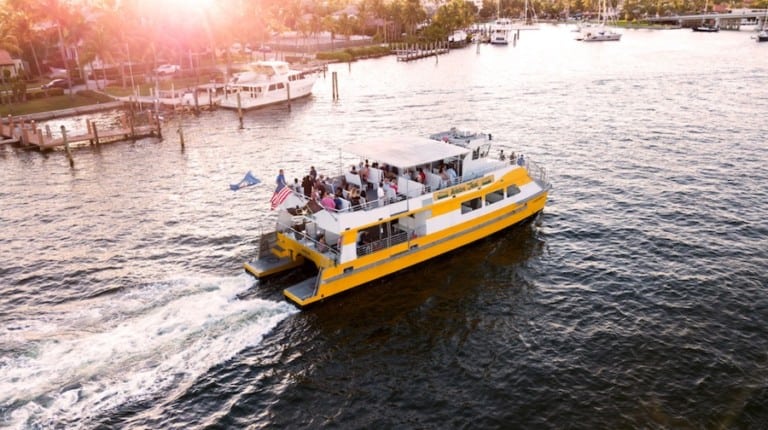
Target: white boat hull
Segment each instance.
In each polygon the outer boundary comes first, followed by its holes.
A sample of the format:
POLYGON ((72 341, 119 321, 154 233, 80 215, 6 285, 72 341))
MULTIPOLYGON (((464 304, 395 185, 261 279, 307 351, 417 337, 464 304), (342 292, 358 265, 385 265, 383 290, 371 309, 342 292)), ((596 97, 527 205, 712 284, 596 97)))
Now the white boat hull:
POLYGON ((231 86, 225 96, 220 97, 218 104, 222 107, 232 109, 252 109, 301 98, 311 95, 316 78, 314 77, 292 82, 288 86, 263 93, 254 91, 249 87, 245 86, 232 88, 231 86), (238 102, 238 92, 240 97, 238 102))

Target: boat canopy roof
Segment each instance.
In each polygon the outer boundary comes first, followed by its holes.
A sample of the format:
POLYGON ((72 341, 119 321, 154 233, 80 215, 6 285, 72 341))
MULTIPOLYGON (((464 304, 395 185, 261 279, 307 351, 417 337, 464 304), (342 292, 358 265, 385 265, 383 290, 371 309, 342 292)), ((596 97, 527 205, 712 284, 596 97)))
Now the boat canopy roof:
POLYGON ((394 136, 370 139, 360 142, 346 145, 343 150, 349 153, 397 167, 412 167, 454 157, 459 157, 469 153, 471 149, 458 146, 453 144, 422 137, 402 136, 394 136))

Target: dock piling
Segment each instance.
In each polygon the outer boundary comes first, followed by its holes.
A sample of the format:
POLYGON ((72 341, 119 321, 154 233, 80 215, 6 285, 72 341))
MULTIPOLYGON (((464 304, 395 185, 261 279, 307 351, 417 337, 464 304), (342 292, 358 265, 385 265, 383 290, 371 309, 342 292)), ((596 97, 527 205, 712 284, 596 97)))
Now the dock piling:
POLYGON ((100 145, 99 137, 95 121, 91 121, 91 125, 94 138, 94 141, 97 146, 100 145))
POLYGON ((291 109, 291 99, 290 82, 287 82, 286 84, 287 96, 288 110, 290 113, 291 109))
POLYGON ((179 126, 177 130, 180 139, 180 143, 182 151, 184 150, 184 145, 185 145, 184 141, 184 137, 182 123, 182 119, 180 118, 179 122, 179 126))
POLYGON ((339 100, 337 72, 335 71, 333 72, 332 73, 332 99, 335 100, 339 100))
POLYGON ((243 114, 241 102, 241 94, 239 90, 237 92, 237 106, 239 121, 239 128, 242 129, 243 127, 243 114))
POLYGON ((74 162, 69 145, 67 139, 65 126, 62 125, 61 128, 63 142, 69 162, 71 168, 74 168, 74 162))

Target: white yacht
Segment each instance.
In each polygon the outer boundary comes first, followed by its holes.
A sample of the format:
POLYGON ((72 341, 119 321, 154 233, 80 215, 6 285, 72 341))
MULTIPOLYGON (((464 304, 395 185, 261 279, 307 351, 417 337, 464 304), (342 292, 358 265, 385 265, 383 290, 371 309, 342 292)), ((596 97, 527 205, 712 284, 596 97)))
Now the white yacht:
POLYGON ((509 42, 509 37, 512 30, 512 23, 510 19, 506 18, 498 18, 494 23, 491 34, 490 41, 491 44, 507 45, 509 42))
POLYGON ((292 100, 310 95, 317 77, 317 73, 290 69, 289 64, 283 61, 259 61, 248 64, 246 71, 235 74, 229 81, 225 87, 225 93, 219 100, 219 106, 235 109, 239 108, 249 109, 292 100))

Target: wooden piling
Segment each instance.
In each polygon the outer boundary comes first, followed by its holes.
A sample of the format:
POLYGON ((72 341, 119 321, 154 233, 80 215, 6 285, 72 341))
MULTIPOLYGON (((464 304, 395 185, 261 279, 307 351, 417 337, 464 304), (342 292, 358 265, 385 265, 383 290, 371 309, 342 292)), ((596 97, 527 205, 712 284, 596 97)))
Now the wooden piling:
POLYGON ((182 122, 180 118, 179 122, 179 126, 177 130, 178 134, 179 134, 181 147, 182 151, 184 150, 184 135, 183 133, 182 122))
POLYGON ((291 99, 290 82, 287 82, 286 85, 287 94, 288 110, 291 111, 291 99))
POLYGON ((91 125, 94 138, 94 141, 97 146, 100 145, 99 136, 98 137, 98 132, 95 121, 91 121, 91 125))
POLYGON ((134 128, 135 120, 135 115, 133 111, 131 111, 131 115, 128 119, 129 124, 130 128, 130 138, 135 141, 135 126, 134 128))
POLYGON ((243 113, 241 103, 241 93, 239 89, 238 88, 237 95, 237 105, 239 121, 240 129, 244 128, 243 127, 243 113))
POLYGON ((332 99, 334 100, 338 100, 339 98, 338 87, 338 83, 337 72, 335 71, 333 72, 332 73, 332 99))
POLYGON ((155 124, 157 129, 156 130, 157 136, 161 141, 163 138, 161 126, 161 123, 159 115, 156 115, 154 118, 155 124))
POLYGON ((67 139, 65 126, 62 125, 61 128, 63 142, 70 165, 71 168, 74 168, 74 162, 69 145, 67 139))

